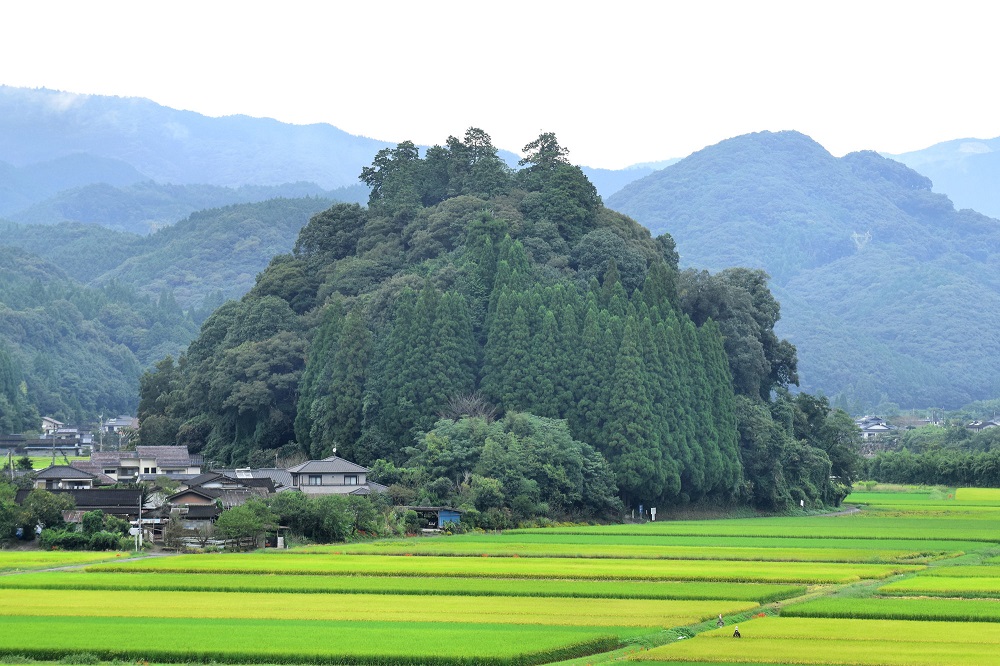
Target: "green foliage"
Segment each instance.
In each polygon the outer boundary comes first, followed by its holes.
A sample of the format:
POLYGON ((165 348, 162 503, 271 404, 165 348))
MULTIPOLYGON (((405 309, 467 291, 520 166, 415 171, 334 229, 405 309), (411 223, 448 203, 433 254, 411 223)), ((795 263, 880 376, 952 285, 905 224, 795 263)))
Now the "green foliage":
MULTIPOLYGON (((378 497, 329 495, 310 496, 303 493, 281 493, 268 499, 268 506, 279 524, 290 527, 293 533, 319 543, 343 542, 366 536, 391 536, 399 533, 383 500, 378 497)), ((412 519, 406 525, 412 528, 412 519)))
MULTIPOLYGON (((685 265, 718 271, 738 264, 762 269, 775 279, 771 288, 783 303, 781 334, 796 342, 803 390, 825 392, 837 406, 859 415, 889 401, 905 407, 945 406, 949 408, 1000 395, 1000 363, 987 350, 1000 346, 1000 296, 995 282, 983 277, 994 272, 1000 236, 996 222, 971 210, 956 210, 946 196, 932 192, 930 181, 900 164, 868 151, 835 158, 814 141, 796 132, 762 132, 721 142, 630 185, 609 198, 609 204, 658 233, 668 228, 683 250, 685 265)), ((759 351, 747 347, 732 363, 737 390, 748 392, 753 378, 770 376, 759 351)), ((737 338, 753 338, 752 323, 737 307, 730 315, 737 338)), ((763 350, 764 360, 772 361, 775 355, 763 350)))
POLYGON ((569 516, 611 516, 622 509, 617 499, 613 473, 601 456, 590 446, 573 439, 565 422, 511 411, 502 420, 490 423, 480 418, 462 418, 456 421, 442 420, 407 451, 411 455, 407 465, 412 471, 407 480, 418 493, 418 501, 434 504, 470 505, 483 514, 493 511, 509 511, 515 521, 542 515, 569 516))
MULTIPOLYGON (((421 155, 409 141, 381 151, 360 178, 373 188, 368 210, 340 204, 316 216, 302 229, 293 254, 276 257, 242 301, 226 303, 208 318, 183 359, 164 363, 143 378, 140 410, 143 442, 183 442, 212 460, 240 464, 294 442, 301 452, 317 459, 333 450, 362 464, 380 463, 393 497, 402 502, 466 504, 468 521, 497 527, 545 515, 609 516, 617 510, 616 493, 631 503, 733 502, 746 489, 743 451, 767 448, 778 479, 765 507, 782 508, 797 499, 835 501, 828 487, 829 457, 818 440, 792 444, 791 423, 774 425, 770 393, 796 380, 794 348, 773 333, 779 310, 762 272, 739 269, 682 283, 676 269, 676 252, 670 237, 655 238, 628 218, 604 209, 592 186, 549 133, 526 147, 527 167, 515 175, 502 168, 486 134, 474 128, 421 155), (749 396, 760 427, 741 422, 735 392, 749 396)), ((336 523, 308 530, 342 539, 345 529, 336 523)))
POLYGON ((913 453, 905 449, 899 451, 881 451, 865 462, 865 477, 880 482, 958 486, 989 487, 1000 487, 1000 449, 977 452, 966 452, 943 449, 930 450, 924 453, 913 453))
POLYGON ((43 528, 60 529, 65 523, 61 512, 75 509, 75 503, 71 495, 59 493, 54 493, 41 489, 35 489, 28 493, 22 504, 25 533, 32 532, 36 524, 40 524, 43 528))
POLYGON ((143 298, 122 284, 111 283, 100 289, 82 287, 64 276, 58 268, 9 248, 0 250, 0 290, 4 315, 0 319, 0 421, 25 428, 24 419, 39 412, 68 421, 90 419, 103 408, 124 414, 134 409, 135 393, 141 366, 191 338, 195 328, 177 307, 143 298), (178 344, 164 346, 172 338, 178 344))
POLYGON ((272 529, 276 523, 276 517, 262 501, 250 498, 245 504, 228 509, 220 514, 215 525, 216 531, 225 538, 241 543, 248 540, 254 545, 261 534, 268 529, 272 529))

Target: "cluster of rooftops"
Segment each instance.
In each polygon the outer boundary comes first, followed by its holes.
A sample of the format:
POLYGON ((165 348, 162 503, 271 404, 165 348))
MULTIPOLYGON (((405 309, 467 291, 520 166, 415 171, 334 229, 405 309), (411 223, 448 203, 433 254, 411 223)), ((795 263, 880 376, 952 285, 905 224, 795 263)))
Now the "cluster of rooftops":
POLYGON ((331 494, 360 495, 385 492, 388 488, 367 479, 369 469, 334 455, 320 460, 310 460, 289 468, 242 468, 203 470, 204 460, 200 455, 191 454, 185 446, 137 446, 135 450, 94 452, 89 459, 51 466, 35 473, 34 487, 73 495, 79 513, 99 508, 109 514, 136 519, 141 509, 151 519, 156 512, 167 516, 172 511, 181 513, 187 521, 214 520, 222 510, 238 506, 255 497, 262 498, 281 492, 299 492, 311 495, 331 494), (141 489, 109 488, 115 484, 149 481, 164 476, 180 484, 170 495, 147 493, 145 503, 141 489))

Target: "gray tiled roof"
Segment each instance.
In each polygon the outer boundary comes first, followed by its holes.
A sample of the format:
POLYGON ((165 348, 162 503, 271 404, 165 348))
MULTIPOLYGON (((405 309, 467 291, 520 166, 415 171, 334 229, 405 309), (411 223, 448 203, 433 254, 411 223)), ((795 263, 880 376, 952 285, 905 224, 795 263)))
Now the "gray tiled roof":
POLYGON ((368 473, 368 468, 364 467, 335 456, 331 456, 322 460, 311 460, 289 469, 288 472, 293 474, 298 473, 310 473, 314 474, 327 473, 346 473, 359 472, 368 473))
POLYGON ((188 465, 192 458, 186 446, 137 446, 136 451, 139 457, 156 459, 157 463, 161 465, 179 464, 188 465))
POLYGON ((95 479, 96 475, 71 466, 58 465, 46 468, 38 472, 36 476, 37 479, 95 479))
POLYGON ((202 455, 190 454, 186 446, 139 446, 133 451, 115 451, 95 452, 91 453, 91 461, 100 465, 119 465, 122 460, 137 460, 141 458, 151 458, 156 460, 158 466, 178 466, 201 465, 203 461, 202 455))

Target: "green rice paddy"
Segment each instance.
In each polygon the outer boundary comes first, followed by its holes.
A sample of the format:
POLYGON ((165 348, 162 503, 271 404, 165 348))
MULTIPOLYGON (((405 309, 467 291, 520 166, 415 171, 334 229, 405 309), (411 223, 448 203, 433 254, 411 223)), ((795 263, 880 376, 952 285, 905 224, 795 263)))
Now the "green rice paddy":
POLYGON ((709 631, 690 640, 680 641, 640 653, 635 659, 663 663, 691 662, 696 663, 785 664, 848 664, 860 666, 992 666, 1000 663, 1000 632, 984 631, 981 625, 947 622, 782 618, 756 619, 741 626, 742 639, 733 639, 731 627, 709 631))
POLYGON ((47 572, 43 573, 0 577, 0 588, 10 589, 188 591, 342 594, 378 594, 551 597, 631 599, 726 600, 765 603, 803 594, 807 588, 802 585, 740 583, 574 580, 471 578, 281 575, 247 576, 227 574, 188 574, 158 573, 154 576, 137 573, 111 573, 47 572))
POLYGON ((656 581, 675 580, 732 582, 811 583, 843 583, 867 578, 878 579, 923 569, 920 565, 898 565, 779 562, 765 561, 749 564, 735 561, 703 560, 623 560, 577 558, 445 557, 389 557, 354 555, 314 555, 309 557, 269 553, 245 555, 223 554, 193 555, 94 565, 87 571, 202 573, 327 574, 381 576, 438 576, 455 577, 644 580, 656 581))
POLYGON ((0 572, 10 572, 61 567, 120 559, 129 557, 129 553, 101 552, 72 552, 50 551, 0 551, 0 572))
POLYGON ((936 489, 918 492, 860 493, 853 497, 866 508, 850 515, 660 522, 641 525, 586 526, 308 547, 295 550, 125 559, 114 554, 0 553, 0 569, 19 570, 0 577, 0 653, 49 659, 86 652, 104 659, 164 662, 490 665, 597 664, 620 658, 667 664, 835 664, 839 666, 1000 665, 1000 633, 989 630, 1000 618, 1000 566, 990 563, 1000 555, 1000 502, 936 489), (725 616, 726 627, 714 629, 717 615, 725 616), (737 622, 744 638, 731 638, 737 622), (36 571, 71 566, 74 570, 36 571))

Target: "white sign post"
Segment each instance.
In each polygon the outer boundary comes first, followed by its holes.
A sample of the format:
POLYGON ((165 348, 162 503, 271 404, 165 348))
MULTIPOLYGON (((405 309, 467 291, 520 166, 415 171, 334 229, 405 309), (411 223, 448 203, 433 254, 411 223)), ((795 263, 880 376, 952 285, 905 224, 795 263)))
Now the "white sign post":
POLYGON ((656 516, 656 511, 657 511, 655 507, 651 507, 650 510, 651 516, 651 520, 655 522, 656 516))

